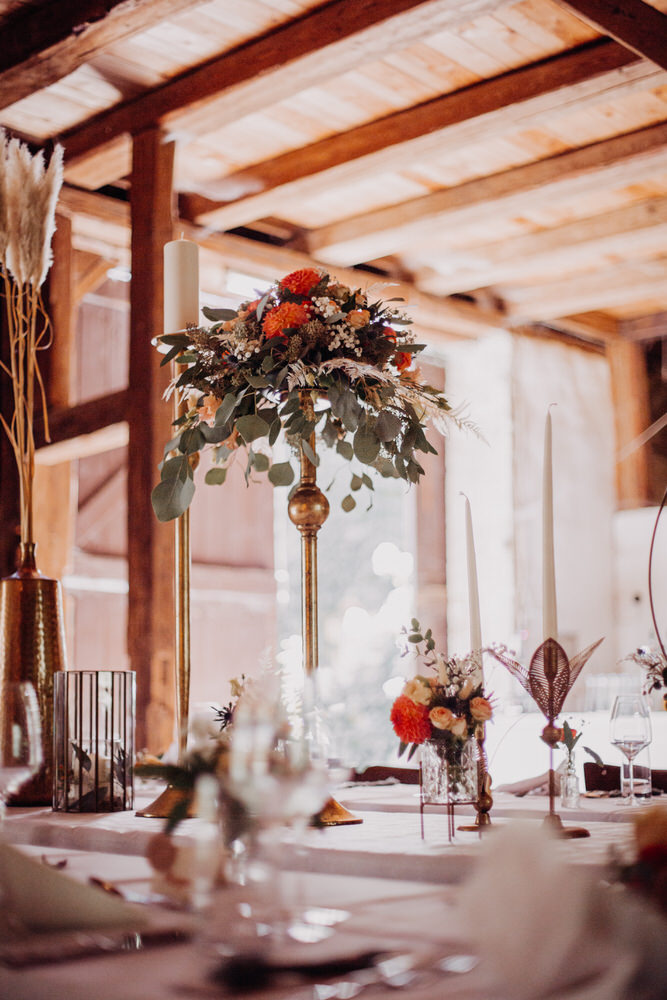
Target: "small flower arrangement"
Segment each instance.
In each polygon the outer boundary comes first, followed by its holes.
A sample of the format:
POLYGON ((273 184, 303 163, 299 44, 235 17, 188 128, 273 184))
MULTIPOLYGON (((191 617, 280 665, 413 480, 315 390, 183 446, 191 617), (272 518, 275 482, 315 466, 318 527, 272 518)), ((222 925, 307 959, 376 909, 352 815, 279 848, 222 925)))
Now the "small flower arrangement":
POLYGON ((394 730, 399 739, 399 757, 410 747, 407 760, 411 759, 419 745, 428 740, 436 741, 441 755, 450 766, 460 766, 464 744, 474 736, 479 725, 492 719, 493 709, 483 690, 483 677, 479 661, 473 657, 448 659, 436 651, 431 629, 422 632, 419 622, 412 618, 410 629, 404 627, 401 633, 404 645, 403 655, 407 655, 411 647, 427 670, 434 671, 433 675, 419 674, 406 681, 402 692, 393 703, 390 716, 394 730))
POLYGON ((370 301, 366 293, 342 284, 323 270, 304 267, 274 282, 265 294, 234 309, 203 309, 212 325, 161 336, 156 340, 169 348, 161 364, 173 361, 183 369, 170 386, 190 406, 176 422, 176 436, 166 445, 160 483, 153 489, 152 500, 157 517, 164 522, 178 516, 188 507, 194 494, 193 455, 210 450, 214 463, 205 476, 208 484, 223 484, 231 465, 243 451, 246 483, 254 473, 266 473, 273 486, 290 486, 296 477, 293 459, 272 462, 272 449, 282 433, 297 458, 301 447, 314 464, 318 463, 310 442, 314 431, 345 460, 357 464, 342 509, 351 510, 357 504, 352 494, 363 486, 372 491, 374 483, 366 470, 416 483, 424 472, 418 454, 436 453, 424 434, 428 419, 444 434, 448 420, 472 427, 453 412, 445 397, 411 370, 414 356, 424 348, 407 329, 412 321, 393 304, 402 300, 370 301), (329 406, 318 408, 323 398, 329 406))
POLYGON ((574 758, 574 750, 576 745, 581 738, 583 732, 572 729, 567 721, 564 721, 561 729, 557 746, 561 747, 566 751, 568 764, 573 764, 574 758))
POLYGON ((637 649, 634 653, 625 658, 639 665, 645 673, 643 689, 644 695, 664 688, 663 698, 667 709, 667 660, 662 652, 644 646, 637 649))

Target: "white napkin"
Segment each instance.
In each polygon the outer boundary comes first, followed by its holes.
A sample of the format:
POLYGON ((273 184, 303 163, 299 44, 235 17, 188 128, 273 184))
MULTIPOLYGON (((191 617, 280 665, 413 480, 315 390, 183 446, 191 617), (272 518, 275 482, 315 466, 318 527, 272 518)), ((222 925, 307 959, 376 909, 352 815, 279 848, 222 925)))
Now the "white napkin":
POLYGON ((480 956, 482 964, 497 983, 501 995, 512 1000, 645 1000, 667 997, 667 964, 662 953, 667 926, 658 914, 619 887, 618 892, 596 883, 592 875, 562 860, 558 842, 541 829, 515 823, 501 831, 487 835, 481 861, 469 881, 461 886, 459 910, 472 945, 480 956))
POLYGON ((78 929, 95 929, 123 926, 137 928, 145 922, 145 916, 121 899, 92 886, 80 883, 52 868, 27 856, 8 844, 0 842, 0 903, 11 925, 33 931, 44 931, 78 929))

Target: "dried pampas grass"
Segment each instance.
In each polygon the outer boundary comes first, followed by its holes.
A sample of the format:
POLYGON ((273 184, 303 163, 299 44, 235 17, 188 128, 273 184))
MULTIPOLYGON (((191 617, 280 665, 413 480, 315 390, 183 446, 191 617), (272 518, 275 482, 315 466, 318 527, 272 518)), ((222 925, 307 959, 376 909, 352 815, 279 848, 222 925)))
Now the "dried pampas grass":
POLYGON ((43 150, 33 155, 25 145, 15 139, 8 140, 4 131, 0 130, 0 284, 3 292, 9 342, 8 364, 0 363, 0 370, 11 380, 15 410, 9 423, 0 415, 0 420, 13 449, 19 474, 20 498, 21 543, 33 542, 32 488, 34 476, 34 439, 33 424, 36 381, 48 435, 45 393, 37 359, 37 352, 49 346, 50 323, 45 312, 40 290, 51 264, 51 243, 55 227, 55 208, 63 177, 63 148, 57 145, 46 167, 43 150))

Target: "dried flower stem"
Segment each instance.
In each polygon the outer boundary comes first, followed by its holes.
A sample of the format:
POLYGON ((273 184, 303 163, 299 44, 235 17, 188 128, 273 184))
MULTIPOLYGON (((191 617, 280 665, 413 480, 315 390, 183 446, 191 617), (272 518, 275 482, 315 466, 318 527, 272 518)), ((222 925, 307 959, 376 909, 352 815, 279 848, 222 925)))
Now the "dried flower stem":
POLYGON ((9 341, 9 365, 0 362, 0 367, 10 378, 13 396, 13 415, 10 424, 0 415, 0 420, 12 447, 19 475, 21 542, 25 544, 34 541, 33 529, 33 487, 35 460, 33 417, 35 402, 35 381, 38 387, 44 422, 46 437, 49 441, 48 422, 44 386, 37 359, 37 351, 49 346, 46 340, 50 327, 39 289, 27 284, 21 288, 3 269, 2 273, 9 341))

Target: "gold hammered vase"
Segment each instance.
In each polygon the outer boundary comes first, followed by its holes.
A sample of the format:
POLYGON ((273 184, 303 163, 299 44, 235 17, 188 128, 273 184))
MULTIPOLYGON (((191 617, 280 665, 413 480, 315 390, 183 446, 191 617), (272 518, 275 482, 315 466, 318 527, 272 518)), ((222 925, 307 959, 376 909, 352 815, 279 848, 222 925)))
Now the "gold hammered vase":
POLYGON ((59 581, 43 576, 36 567, 34 543, 21 544, 20 566, 16 573, 0 581, 0 692, 7 682, 32 682, 38 699, 41 720, 43 764, 40 771, 9 800, 14 805, 51 805, 53 790, 53 679, 55 672, 66 669, 66 656, 61 589, 59 581))

